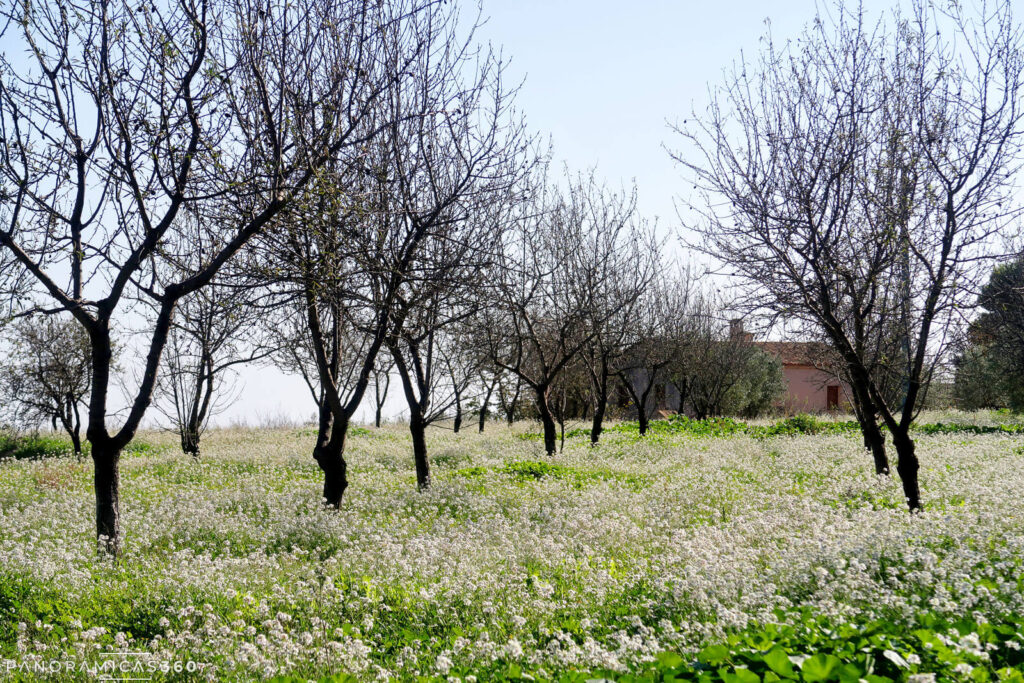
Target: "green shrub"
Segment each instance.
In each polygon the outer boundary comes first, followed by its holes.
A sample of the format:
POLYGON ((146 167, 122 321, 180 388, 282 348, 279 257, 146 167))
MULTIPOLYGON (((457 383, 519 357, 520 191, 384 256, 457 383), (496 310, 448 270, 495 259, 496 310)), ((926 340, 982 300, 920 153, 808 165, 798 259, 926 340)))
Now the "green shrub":
MULTIPOLYGON (((0 433, 0 460, 9 459, 38 459, 73 455, 72 443, 68 439, 50 435, 18 436, 8 433, 0 433)), ((83 445, 83 450, 88 454, 89 448, 87 443, 83 445)))

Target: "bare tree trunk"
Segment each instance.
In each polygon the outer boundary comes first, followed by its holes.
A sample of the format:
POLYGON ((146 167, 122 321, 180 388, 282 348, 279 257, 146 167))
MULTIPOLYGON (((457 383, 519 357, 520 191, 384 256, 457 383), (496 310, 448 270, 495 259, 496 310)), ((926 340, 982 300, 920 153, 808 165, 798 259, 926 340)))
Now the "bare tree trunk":
POLYGON ((606 410, 607 396, 598 398, 596 405, 595 403, 590 437, 591 445, 597 445, 600 436, 603 431, 603 422, 606 410))
MULTIPOLYGON (((112 350, 108 321, 102 320, 88 328, 91 343, 92 373, 90 401, 86 436, 91 445, 94 464, 94 487, 96 499, 96 522, 97 538, 102 548, 111 555, 116 555, 120 548, 119 479, 119 458, 125 441, 119 441, 109 435, 105 426, 107 389, 109 385, 112 350)), ((163 330, 165 340, 166 330, 158 325, 155 337, 163 330)))
POLYGON ((881 475, 889 475, 890 469, 885 447, 885 438, 878 425, 877 421, 873 415, 867 415, 861 429, 864 431, 864 437, 867 448, 871 450, 875 467, 876 474, 881 475))
POLYGON ((181 434, 181 446, 183 453, 190 455, 194 458, 199 459, 200 453, 198 427, 190 422, 188 425, 183 426, 181 434))
POLYGON ((911 512, 916 512, 922 509, 920 497, 920 492, 918 478, 919 462, 915 452, 915 445, 905 428, 899 427, 892 430, 893 442, 897 452, 898 461, 896 468, 901 479, 906 501, 911 512))
POLYGON ((119 466, 120 450, 108 439, 92 442, 92 455, 94 463, 94 485, 96 500, 96 525, 97 537, 103 549, 111 555, 118 554, 120 543, 119 483, 119 466))
POLYGON ((489 386, 486 394, 481 404, 479 415, 479 422, 478 429, 479 433, 483 433, 484 431, 486 420, 488 416, 488 407, 496 382, 492 382, 489 386))
POLYGON ((459 433, 462 424, 463 418, 461 399, 461 395, 457 392, 455 395, 455 413, 453 427, 453 433, 459 433))
POLYGON ((66 403, 60 414, 53 414, 51 417, 54 430, 56 430, 58 419, 71 440, 74 454, 77 458, 81 459, 82 455, 82 447, 80 434, 81 422, 76 403, 74 401, 73 397, 69 394, 66 399, 66 403))
POLYGON ((875 408, 868 397, 857 398, 859 392, 855 388, 854 393, 854 403, 855 409, 862 433, 864 447, 872 453, 875 469, 877 475, 888 475, 890 471, 889 464, 885 448, 885 439, 880 429, 877 421, 875 408))
POLYGON ((535 390, 537 398, 537 407, 542 422, 544 435, 545 450, 548 455, 552 456, 556 453, 557 447, 556 448, 557 433, 555 421, 548 404, 548 391, 547 387, 537 387, 535 390))
MULTIPOLYGON (((71 440, 74 454, 77 458, 81 459, 82 455, 82 447, 80 433, 81 425, 81 421, 76 402, 70 393, 66 396, 64 413, 60 417, 62 423, 71 440)), ((56 429, 56 416, 54 416, 54 429, 56 429)))
POLYGON ((644 391, 642 395, 638 393, 627 375, 622 375, 621 379, 627 391, 637 408, 638 423, 639 435, 644 436, 648 430, 649 424, 649 418, 646 407, 646 401, 650 388, 644 391))
POLYGON ((593 406, 594 410, 590 435, 590 441, 592 446, 597 445, 600 436, 603 430, 603 422, 607 408, 608 394, 608 372, 606 368, 602 366, 602 371, 594 385, 593 390, 593 406))
POLYGON ((187 416, 182 416, 179 411, 179 426, 181 446, 184 453, 198 459, 200 455, 200 439, 202 428, 212 401, 214 376, 213 359, 204 343, 201 359, 197 373, 195 389, 191 409, 187 416))
POLYGON ((313 456, 324 475, 323 497, 324 505, 339 510, 347 484, 347 464, 344 458, 344 450, 348 424, 346 420, 335 420, 329 406, 325 403, 320 409, 317 441, 313 451, 313 456))
POLYGON ((678 398, 677 408, 676 412, 680 415, 685 415, 685 405, 688 395, 688 383, 685 378, 675 387, 677 388, 678 398))
POLYGON ((887 475, 891 472, 885 448, 885 438, 880 429, 877 421, 875 408, 869 397, 861 395, 867 393, 853 388, 854 406, 856 415, 862 432, 864 447, 872 452, 876 475, 887 475))
POLYGON ((567 404, 567 393, 563 389, 557 403, 558 409, 556 417, 559 430, 559 440, 558 453, 564 452, 565 434, 565 427, 567 404))
POLYGON ((375 375, 374 381, 375 387, 375 427, 379 429, 382 423, 382 411, 390 384, 390 375, 385 374, 383 388, 381 386, 381 379, 379 375, 375 375))
POLYGON ((506 417, 508 425, 510 426, 514 423, 515 415, 519 400, 521 389, 520 379, 517 376, 516 383, 516 387, 514 392, 510 399, 506 408, 506 417))
POLYGON ((418 490, 423 491, 430 488, 430 471, 425 433, 426 425, 421 416, 414 412, 410 416, 409 427, 412 438, 418 490))

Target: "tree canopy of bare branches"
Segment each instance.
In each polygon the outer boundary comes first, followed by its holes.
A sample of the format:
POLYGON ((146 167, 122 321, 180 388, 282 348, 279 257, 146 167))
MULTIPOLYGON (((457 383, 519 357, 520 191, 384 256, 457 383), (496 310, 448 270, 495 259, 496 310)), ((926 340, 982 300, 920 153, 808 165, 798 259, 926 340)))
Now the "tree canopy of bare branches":
POLYGON ((89 340, 79 325, 66 317, 36 316, 21 319, 12 325, 12 332, 7 339, 7 353, 0 371, 0 404, 5 415, 14 425, 35 429, 42 423, 51 423, 55 429, 59 425, 70 437, 75 455, 82 455, 81 428, 81 413, 88 399, 91 383, 89 340))
POLYGON ((486 310, 479 326, 494 365, 518 377, 533 393, 544 429, 545 450, 551 455, 556 449, 555 421, 548 402, 555 382, 611 320, 633 305, 653 271, 654 240, 648 228, 635 219, 635 194, 610 192, 591 176, 568 177, 565 190, 549 185, 546 176, 536 180, 529 201, 517 205, 509 219, 515 226, 503 243, 501 256, 494 270, 495 304, 486 310))
POLYGON ((1012 177, 1022 160, 1021 33, 1007 1, 984 3, 973 14, 963 5, 939 6, 922 0, 907 14, 869 25, 860 8, 836 3, 829 18, 820 17, 797 41, 779 47, 769 37, 757 62, 739 64, 716 93, 707 113, 683 124, 678 130, 697 152, 676 158, 692 175, 707 208, 698 228, 705 242, 698 246, 720 258, 746 283, 750 308, 805 323, 809 334, 826 338, 841 359, 878 465, 884 462, 884 440, 875 422, 880 416, 892 437, 908 507, 921 508, 914 443, 908 431, 918 411, 936 359, 945 347, 958 310, 966 305, 995 243, 1015 223, 1012 177), (902 386, 894 401, 881 385, 894 375, 902 386), (895 336, 899 353, 885 353, 895 336))
POLYGON ((318 171, 347 148, 361 146, 378 131, 368 124, 368 114, 387 91, 406 78, 407 68, 423 51, 413 21, 432 1, 302 0, 187 0, 166 4, 98 0, 46 4, 6 3, 1 19, 10 27, 4 37, 10 48, 0 60, 0 119, 4 225, 0 227, 0 247, 4 261, 16 264, 18 282, 32 282, 30 310, 71 312, 90 338, 92 378, 86 431, 94 460, 98 535, 114 553, 120 539, 118 455, 132 439, 151 401, 161 359, 179 300, 203 288, 303 191, 318 171), (108 404, 112 355, 111 322, 137 299, 152 307, 143 338, 145 366, 123 421, 112 426, 108 404), (187 272, 169 279, 161 264, 168 256, 187 266, 187 272), (202 229, 198 237, 181 226, 185 215, 194 215, 202 229))

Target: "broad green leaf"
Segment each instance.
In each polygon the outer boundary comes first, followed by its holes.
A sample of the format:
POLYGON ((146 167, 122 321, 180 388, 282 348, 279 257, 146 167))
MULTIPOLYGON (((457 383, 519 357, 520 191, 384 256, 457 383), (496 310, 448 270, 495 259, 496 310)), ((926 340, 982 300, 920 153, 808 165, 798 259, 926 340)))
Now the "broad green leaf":
POLYGON ((805 681, 815 682, 818 681, 829 681, 836 677, 835 674, 836 669, 841 665, 841 661, 833 655, 827 655, 819 653, 809 658, 803 663, 802 670, 802 674, 805 681))
POLYGON ((659 663, 665 668, 672 669, 682 665, 686 662, 677 653, 665 651, 658 654, 656 658, 659 663))
POLYGON ((727 660, 729 655, 729 651, 725 646, 719 645, 705 647, 698 655, 698 661, 712 665, 717 665, 727 660))
POLYGON ((763 656, 764 661, 772 671, 781 676, 788 678, 796 678, 796 673, 791 662, 783 649, 779 647, 775 647, 763 656))
POLYGON ((737 668, 731 673, 725 673, 722 677, 724 683, 762 683, 761 678, 759 675, 745 668, 737 668))

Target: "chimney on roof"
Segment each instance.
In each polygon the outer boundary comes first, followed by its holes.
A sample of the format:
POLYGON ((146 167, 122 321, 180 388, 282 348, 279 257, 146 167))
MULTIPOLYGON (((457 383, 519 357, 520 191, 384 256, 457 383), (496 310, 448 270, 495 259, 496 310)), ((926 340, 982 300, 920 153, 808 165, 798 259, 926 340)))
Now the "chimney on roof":
POLYGON ((753 340, 754 333, 746 332, 741 318, 735 318, 730 320, 730 341, 741 341, 745 343, 751 343, 753 340))

